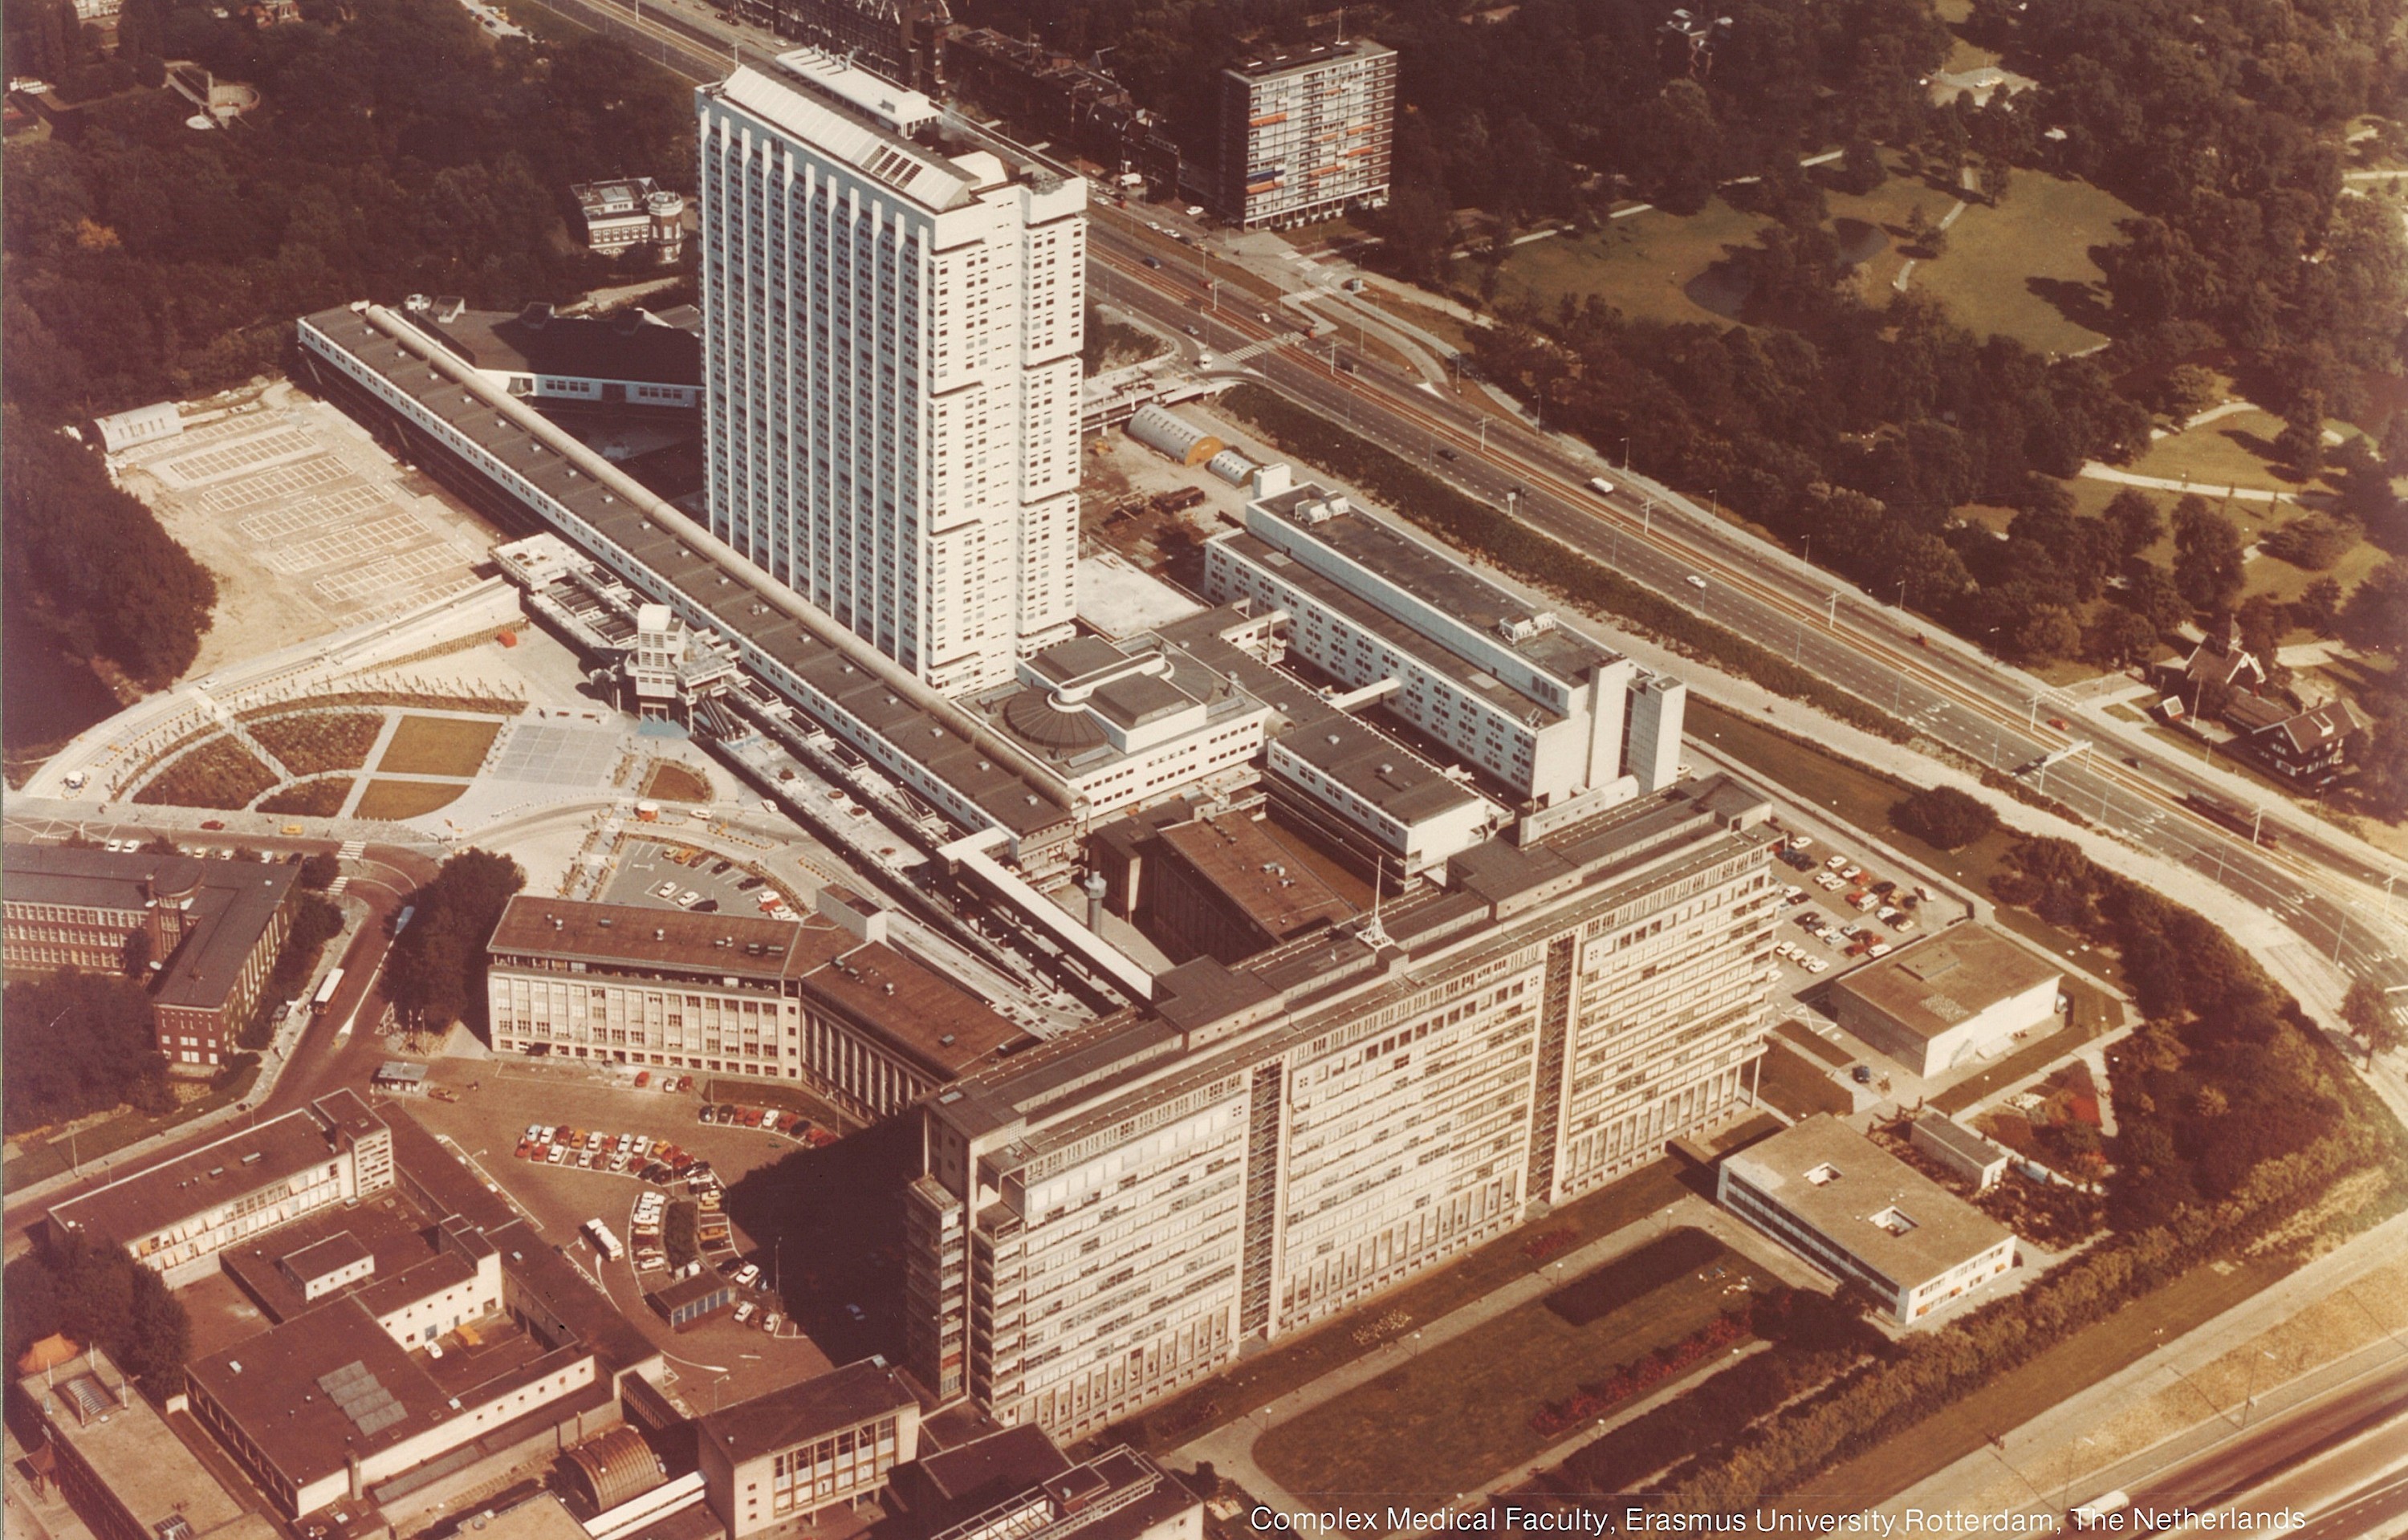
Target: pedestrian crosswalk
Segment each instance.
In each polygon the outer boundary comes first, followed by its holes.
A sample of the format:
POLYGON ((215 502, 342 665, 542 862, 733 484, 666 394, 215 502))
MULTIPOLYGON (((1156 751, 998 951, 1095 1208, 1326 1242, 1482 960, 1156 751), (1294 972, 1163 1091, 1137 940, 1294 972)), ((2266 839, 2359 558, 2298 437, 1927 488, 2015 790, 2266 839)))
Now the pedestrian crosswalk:
POLYGON ((1291 331, 1249 344, 1219 355, 1218 362, 1224 365, 1242 363, 1276 348, 1303 340, 1304 333, 1291 331))
POLYGON ((339 860, 352 861, 361 859, 365 854, 366 841, 361 839, 353 839, 344 842, 338 848, 337 853, 339 860))

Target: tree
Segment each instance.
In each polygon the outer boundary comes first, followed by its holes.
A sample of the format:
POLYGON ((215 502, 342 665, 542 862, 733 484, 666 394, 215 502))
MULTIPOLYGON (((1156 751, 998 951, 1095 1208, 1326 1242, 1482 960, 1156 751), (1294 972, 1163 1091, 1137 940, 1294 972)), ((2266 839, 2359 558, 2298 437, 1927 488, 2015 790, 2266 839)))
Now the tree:
POLYGON ((1930 219, 1921 205, 1917 204, 1910 210, 1906 226, 1906 244, 1908 248, 1928 258, 1936 258, 1945 253, 1946 231, 1930 219))
POLYGON ((2359 1040, 2366 1052, 2366 1065, 2371 1071, 2374 1058, 2402 1047, 2402 1033, 2382 987, 2367 977, 2354 978, 2341 1006, 2341 1017, 2349 1033, 2359 1040))
POLYGON ((2167 570, 2151 563, 2135 563, 2128 573, 2126 586, 2117 597, 2124 606, 2145 620, 2158 632, 2172 630, 2189 618, 2191 608, 2167 570))
POLYGON ((1836 180, 1842 191, 1858 195, 1870 193, 1885 182, 1887 175, 1877 148, 1870 139, 1859 137, 1850 141, 1842 154, 1836 180))
POLYGON ((2394 557, 2382 563, 2358 583, 2341 611, 2341 635, 2358 646, 2388 651, 2396 657, 2408 656, 2408 558, 2394 557))
POLYGON ((2084 656, 2102 667, 2117 670, 2148 659, 2157 650, 2158 632, 2150 621, 2131 609, 2111 605, 2099 607, 2084 641, 2084 656))
POLYGON ((396 939, 388 953, 384 975, 385 992, 397 1014, 417 1031, 438 1032, 469 1016, 483 1002, 483 948, 510 896, 524 885, 524 873, 511 858, 472 848, 448 859, 436 877, 410 895, 416 913, 412 925, 396 939))
POLYGON ((2114 536, 2118 549, 2127 560, 2136 559, 2164 535, 2165 520, 2154 499, 2137 488, 2119 489, 2102 512, 2102 519, 2114 536))
POLYGON ((2273 441, 2272 448, 2276 460, 2290 466, 2303 478, 2314 476, 2321 466, 2324 459, 2323 429, 2320 420, 2313 418, 2295 418, 2288 421, 2273 441))
POLYGON ((298 882, 306 889, 322 891, 332 884, 340 875, 339 862, 333 854, 325 852, 316 852, 305 859, 301 864, 298 875, 298 882))
POLYGON ((2395 822, 2408 816, 2408 715, 2397 714, 2380 718, 2348 748, 2354 766, 2353 788, 2367 808, 2376 816, 2395 822))
POLYGON ((2037 663, 2071 656, 2083 647, 2083 632, 2071 610, 2063 605, 2039 605, 2012 624, 2007 636, 2012 649, 2021 658, 2037 663))
POLYGON ((1985 156, 1976 174, 1979 191, 1985 204, 1995 207, 2002 201, 2011 187, 2012 171, 2008 162, 1997 156, 1985 156))
POLYGON ((2156 400, 2157 406, 2179 427, 2200 413, 2213 407, 2223 396, 2223 392, 2213 373, 2200 365, 2185 364, 2169 370, 2158 385, 2156 400))
POLYGON ((2333 635, 2342 601, 2339 580, 2328 575, 2313 580, 2288 606, 2294 623, 2321 636, 2333 635))
POLYGON ((1998 816, 1986 804, 1956 788, 1937 787, 1919 791, 1891 807, 1889 817, 1894 826, 1936 848, 1952 851, 1968 846, 1998 827, 1998 816))
POLYGON ((163 1111, 172 1106, 165 1061, 158 1050, 150 997, 137 981, 114 975, 87 974, 70 965, 47 977, 12 983, 0 997, 0 1027, 5 1027, 8 1056, 7 1079, 0 1086, 0 1113, 9 1133, 39 1127, 128 1103, 144 1111, 163 1111))
POLYGON ((2198 610, 2214 612, 2229 609, 2243 586, 2243 538, 2236 526, 2195 494, 2186 494, 2177 503, 2172 519, 2175 541, 2174 583, 2185 598, 2198 610))

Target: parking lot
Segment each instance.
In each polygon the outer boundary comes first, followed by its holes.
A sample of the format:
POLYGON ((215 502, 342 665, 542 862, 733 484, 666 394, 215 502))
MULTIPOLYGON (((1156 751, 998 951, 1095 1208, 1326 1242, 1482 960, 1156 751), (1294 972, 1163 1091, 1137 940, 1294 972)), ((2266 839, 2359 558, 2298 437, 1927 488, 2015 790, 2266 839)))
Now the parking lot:
POLYGON ((447 1059, 431 1066, 428 1096, 408 1098, 407 1110, 434 1133, 451 1138, 578 1265, 599 1281, 622 1313, 665 1349, 681 1376, 676 1391, 697 1412, 748 1398, 832 1367, 829 1357, 785 1320, 774 1338, 760 1328, 770 1314, 788 1315, 774 1290, 781 1259, 729 1221, 727 1245, 709 1254, 732 1275, 748 1264, 761 1268, 753 1288, 738 1290, 738 1299, 755 1307, 745 1324, 724 1313, 679 1333, 647 1305, 644 1295, 671 1280, 666 1269, 637 1271, 636 1210, 645 1194, 688 1197, 690 1183, 647 1184, 637 1161, 614 1162, 624 1140, 667 1141, 725 1185, 809 1148, 795 1138, 747 1126, 698 1122, 703 1085, 698 1077, 687 1091, 663 1090, 659 1077, 638 1089, 631 1070, 447 1059), (553 1127, 562 1160, 522 1158, 517 1151, 529 1125, 553 1127), (616 1261, 604 1258, 583 1227, 598 1218, 624 1248, 616 1261), (590 1168, 565 1153, 566 1131, 583 1134, 580 1153, 609 1152, 590 1168))
POLYGON ((1779 857, 1784 865, 1787 890, 1773 948, 1790 990, 1800 990, 1889 952, 1924 934, 1928 918, 1935 927, 1959 917, 1963 906, 1905 876, 1885 876, 1876 863, 1836 851, 1805 834, 1796 833, 1779 857))
POLYGON ((796 918, 777 889, 741 863, 687 847, 632 837, 622 850, 617 869, 603 894, 603 902, 650 907, 773 917, 796 918), (764 905, 764 898, 777 898, 776 905, 764 905))

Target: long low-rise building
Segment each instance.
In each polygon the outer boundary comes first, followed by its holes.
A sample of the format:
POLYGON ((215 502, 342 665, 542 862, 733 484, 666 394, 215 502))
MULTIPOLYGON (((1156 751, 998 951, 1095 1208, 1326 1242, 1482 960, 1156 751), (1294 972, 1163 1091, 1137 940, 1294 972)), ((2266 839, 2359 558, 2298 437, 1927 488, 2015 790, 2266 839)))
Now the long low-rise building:
POLYGON ((218 1253, 240 1241, 335 1205, 353 1202, 394 1185, 393 1137, 386 1121, 353 1092, 344 1089, 300 1109, 235 1134, 50 1208, 47 1216, 53 1240, 62 1244, 77 1234, 113 1242, 176 1285, 216 1269, 218 1253))
POLYGON ((1903 1326, 1913 1326, 1940 1307, 2004 1274, 2014 1263, 2014 1233, 1827 1113, 1819 1114, 1724 1160, 1718 1173, 1717 1200, 1828 1274, 1863 1286, 1887 1315, 1903 1326))
POLYGON ((1391 684, 1377 704, 1498 783, 1528 807, 1547 808, 1584 796, 1618 801, 1670 785, 1678 775, 1685 686, 1652 674, 1471 570, 1457 559, 1353 507, 1348 498, 1311 483, 1286 486, 1284 466, 1257 475, 1258 495, 1247 506, 1244 529, 1218 534, 1205 544, 1207 596, 1285 613, 1288 649, 1350 689, 1391 684))
POLYGON ((707 1415, 699 1422, 696 1445, 707 1501, 733 1540, 781 1526, 813 1523, 833 1510, 867 1504, 885 1489, 892 1471, 916 1457, 921 1410, 918 1398, 902 1376, 881 1359, 872 1357, 707 1415))
POLYGON ((1243 1345, 1301 1332, 1657 1155, 1667 1140, 1713 1125, 1740 1108, 1759 1044, 1774 902, 1765 803, 1717 778, 1614 806, 1523 845, 1495 838, 1451 860, 1442 888, 1422 883, 1359 921, 1304 934, 1234 967, 1202 957, 1163 975, 1150 1002, 973 1074, 923 1105, 924 1174, 906 1191, 909 1366, 944 1401, 966 1397, 1003 1424, 1036 1423, 1056 1437, 1082 1436, 1233 1362, 1243 1345))
POLYGON ((118 973, 129 961, 129 945, 146 952, 151 974, 151 1006, 159 1048, 173 1073, 211 1076, 234 1055, 236 1036, 254 1012, 290 929, 291 899, 298 874, 293 866, 64 846, 11 844, 6 847, 5 962, 12 977, 72 965, 88 972, 118 973))
POLYGON ((37 1422, 44 1439, 31 1454, 38 1468, 45 1465, 74 1510, 99 1540, 275 1540, 270 1522, 240 1506, 101 1349, 94 1346, 65 1361, 22 1376, 17 1385, 24 1409, 37 1422))
POLYGON ((886 915, 840 889, 821 894, 821 913, 803 922, 518 895, 507 905, 487 946, 488 1014, 496 1050, 805 1082, 864 1116, 887 1117, 993 1057, 1015 1051, 1034 1039, 945 977, 886 944, 886 915))

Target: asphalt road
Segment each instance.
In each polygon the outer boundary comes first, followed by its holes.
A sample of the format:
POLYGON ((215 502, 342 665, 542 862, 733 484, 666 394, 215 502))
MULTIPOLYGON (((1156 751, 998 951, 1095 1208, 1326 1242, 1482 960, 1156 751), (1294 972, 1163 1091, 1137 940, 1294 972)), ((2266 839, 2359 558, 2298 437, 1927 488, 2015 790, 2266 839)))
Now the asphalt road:
MULTIPOLYGON (((1978 763, 2010 773, 2087 736, 2101 749, 2025 778, 2105 829, 2185 866, 2276 917, 2320 954, 2386 985, 2408 983, 2408 971, 2363 884, 2379 890, 2388 874, 2278 813, 2266 822, 2285 834, 2283 848, 2270 850, 2203 819, 2179 800, 2194 792, 2229 802, 2229 795, 2137 733, 2116 743, 2087 720, 2068 732, 2047 724, 2064 710, 2006 673, 1947 644, 1930 645, 1933 628, 1726 527, 1622 494, 1602 498, 1586 485, 1592 472, 1533 434, 1475 413, 1369 357, 1354 358, 1340 344, 1352 373, 1332 368, 1326 345, 1269 347, 1229 365, 1489 502, 1718 624, 1788 658, 1978 763)), ((1202 265, 1176 262, 1100 216, 1091 225, 1091 285, 1097 297, 1176 333, 1192 325, 1216 360, 1294 329, 1285 314, 1265 326, 1258 303, 1224 287, 1217 307, 1206 307, 1202 265)))
POLYGON ((2389 1533, 2408 1513, 2408 1362, 2374 1374, 2294 1409, 2267 1417, 2231 1440, 2130 1490, 2135 1513, 2296 1510, 2310 1516, 2309 1525, 2291 1533, 2357 1539, 2389 1533))

